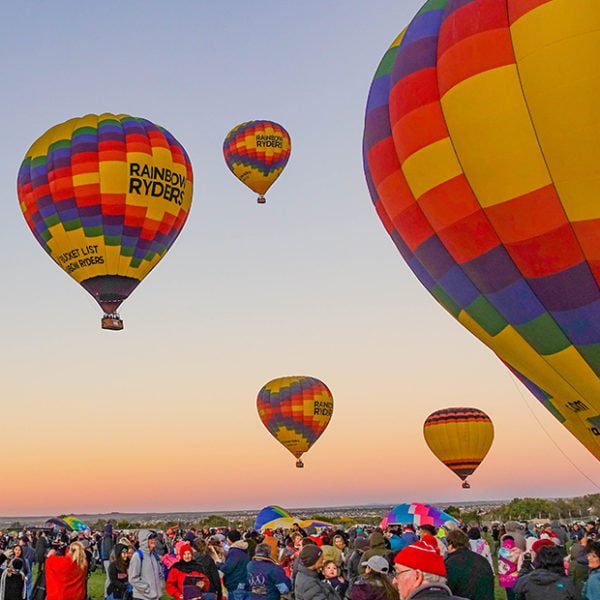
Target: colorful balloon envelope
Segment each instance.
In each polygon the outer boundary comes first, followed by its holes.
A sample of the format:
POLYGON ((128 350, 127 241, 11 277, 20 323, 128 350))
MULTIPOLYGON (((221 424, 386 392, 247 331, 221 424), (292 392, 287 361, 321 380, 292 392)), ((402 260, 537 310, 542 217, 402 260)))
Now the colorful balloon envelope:
POLYGON ((235 176, 255 193, 259 194, 258 203, 263 204, 266 200, 264 196, 283 171, 289 159, 291 152, 291 140, 287 131, 280 125, 271 121, 257 120, 240 124, 231 130, 224 141, 223 150, 226 164, 235 176))
POLYGON ((587 0, 439 0, 427 2, 389 49, 378 67, 368 99, 363 148, 367 182, 375 208, 398 249, 419 280, 446 310, 495 352, 541 403, 595 455, 600 458, 600 149, 598 58, 600 54, 600 3, 587 0))
POLYGON ((459 521, 450 515, 434 507, 427 504, 417 503, 403 503, 392 509, 380 523, 380 528, 384 531, 389 525, 412 524, 417 528, 423 525, 431 525, 435 527, 440 527, 450 521, 459 524, 459 521))
POLYGON ((427 444, 435 456, 462 480, 464 489, 471 487, 465 479, 473 474, 488 453, 494 438, 494 429, 491 419, 481 410, 474 408, 446 408, 434 412, 426 420, 424 424, 424 436, 427 444))
POLYGON ((21 166, 18 177, 18 193, 21 209, 35 238, 55 262, 93 296, 105 312, 102 324, 105 329, 122 329, 122 322, 117 313, 118 308, 170 248, 184 226, 191 206, 193 181, 192 167, 185 150, 168 131, 142 118, 106 113, 75 118, 51 128, 31 146, 21 166))
POLYGON ((296 467, 304 467, 301 456, 308 451, 328 426, 333 412, 333 397, 327 386, 321 381, 312 377, 296 376, 275 379, 267 383, 259 392, 257 399, 257 408, 261 420, 271 435, 297 458, 296 467))
POLYGON ((286 518, 291 518, 291 514, 282 508, 278 506, 274 505, 269 505, 271 506, 264 507, 258 514, 255 520, 253 528, 258 531, 266 524, 273 521, 277 519, 286 518))

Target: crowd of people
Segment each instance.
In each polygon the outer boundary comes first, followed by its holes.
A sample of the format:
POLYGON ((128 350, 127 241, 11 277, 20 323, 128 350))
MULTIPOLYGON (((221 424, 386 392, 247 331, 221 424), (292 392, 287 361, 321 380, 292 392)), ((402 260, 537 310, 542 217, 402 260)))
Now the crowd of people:
POLYGON ((24 531, 17 534, 0 534, 0 600, 88 600, 88 576, 98 568, 105 573, 104 600, 159 600, 165 593, 175 600, 384 600, 464 599, 473 600, 494 600, 496 580, 508 600, 600 600, 600 541, 596 522, 566 526, 556 522, 532 527, 512 521, 483 528, 475 522, 461 528, 452 521, 437 529, 431 525, 394 525, 385 529, 353 526, 350 530, 305 531, 296 524, 289 530, 243 531, 227 528, 214 529, 172 528, 165 532, 144 529, 117 533, 110 522, 102 532, 69 533, 61 529, 54 531, 24 531))

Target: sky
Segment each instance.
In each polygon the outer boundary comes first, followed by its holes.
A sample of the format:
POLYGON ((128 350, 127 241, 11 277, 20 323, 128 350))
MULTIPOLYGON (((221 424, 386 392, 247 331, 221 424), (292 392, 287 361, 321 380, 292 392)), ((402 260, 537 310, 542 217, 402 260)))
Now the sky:
POLYGON ((433 300, 406 266, 376 216, 363 178, 361 150, 364 110, 370 82, 382 54, 420 6, 421 0, 218 0, 66 2, 47 3, 5 2, 0 23, 0 59, 4 89, 0 151, 2 269, 0 387, 3 460, 0 470, 0 515, 256 508, 273 503, 290 507, 413 501, 453 501, 538 496, 573 496, 598 491, 563 455, 594 481, 600 482, 600 465, 508 372, 501 362, 433 300), (50 127, 75 116, 100 112, 129 113, 165 126, 187 150, 194 168, 194 199, 188 223, 169 253, 120 309, 126 328, 118 333, 100 330, 100 311, 94 300, 47 257, 27 228, 16 197, 16 172, 30 144, 50 127), (303 471, 263 427, 256 413, 256 394, 266 381, 283 375, 312 375, 325 381, 335 397, 334 416, 327 431, 306 456, 303 471), (292 156, 284 174, 272 188, 263 207, 225 168, 221 142, 234 125, 252 119, 269 119, 282 123, 292 136, 292 156), (422 422, 432 411, 449 406, 476 406, 491 415, 497 439, 468 489, 430 453, 422 437, 422 422))

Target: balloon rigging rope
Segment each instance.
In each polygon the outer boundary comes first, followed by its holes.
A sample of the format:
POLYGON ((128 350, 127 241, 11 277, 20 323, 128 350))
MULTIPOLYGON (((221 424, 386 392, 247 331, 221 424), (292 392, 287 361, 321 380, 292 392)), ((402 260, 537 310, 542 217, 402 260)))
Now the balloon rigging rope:
POLYGON ((600 486, 580 468, 558 444, 544 425, 537 416, 527 400, 520 385, 515 381, 516 377, 508 370, 507 373, 529 411, 539 425, 546 434, 550 440, 559 451, 572 466, 586 479, 597 489, 600 490, 600 486))

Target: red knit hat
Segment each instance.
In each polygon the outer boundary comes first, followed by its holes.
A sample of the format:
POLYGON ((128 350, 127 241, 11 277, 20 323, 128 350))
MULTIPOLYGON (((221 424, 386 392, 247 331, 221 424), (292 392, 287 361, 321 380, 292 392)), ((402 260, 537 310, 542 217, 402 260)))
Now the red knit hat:
POLYGON ((549 547, 553 547, 555 546, 554 542, 550 539, 544 538, 545 539, 540 539, 533 543, 532 548, 533 552, 536 553, 543 547, 547 546, 549 547))
POLYGON ((431 547, 436 553, 440 554, 440 551, 439 546, 435 537, 429 534, 426 534, 428 535, 424 535, 421 539, 421 542, 431 547))
POLYGON ((178 554, 180 559, 183 559, 183 556, 186 551, 190 551, 193 555, 193 550, 191 545, 187 543, 185 543, 180 546, 178 550, 178 554))
POLYGON ((396 556, 394 562, 413 569, 417 569, 425 572, 446 577, 446 569, 444 561, 438 551, 422 541, 418 541, 413 544, 401 550, 396 556))

